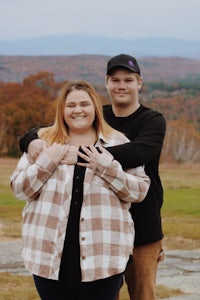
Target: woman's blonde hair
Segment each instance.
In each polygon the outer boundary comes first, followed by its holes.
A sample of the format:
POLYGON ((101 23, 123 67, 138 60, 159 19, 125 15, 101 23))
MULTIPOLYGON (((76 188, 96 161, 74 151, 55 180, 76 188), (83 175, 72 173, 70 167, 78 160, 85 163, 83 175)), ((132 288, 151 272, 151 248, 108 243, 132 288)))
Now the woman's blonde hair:
POLYGON ((106 137, 111 133, 115 131, 113 128, 108 125, 104 119, 103 115, 102 106, 101 100, 98 94, 91 84, 83 80, 76 81, 68 81, 62 88, 57 100, 56 113, 54 122, 52 126, 41 128, 38 133, 39 138, 44 139, 51 146, 54 142, 64 144, 69 141, 68 129, 68 125, 66 123, 64 119, 64 111, 65 103, 67 96, 71 91, 76 90, 83 90, 87 92, 91 98, 94 106, 95 112, 95 119, 93 125, 96 131, 98 137, 100 132, 106 137))

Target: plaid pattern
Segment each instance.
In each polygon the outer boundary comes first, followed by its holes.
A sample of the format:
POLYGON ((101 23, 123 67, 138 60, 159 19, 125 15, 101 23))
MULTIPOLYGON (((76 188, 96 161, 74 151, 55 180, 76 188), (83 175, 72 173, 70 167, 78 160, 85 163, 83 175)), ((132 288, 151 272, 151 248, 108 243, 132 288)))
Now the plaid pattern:
MULTIPOLYGON (((150 184, 148 176, 144 173, 144 168, 140 167, 123 171, 120 164, 109 154, 105 153, 98 161, 96 171, 87 168, 85 175, 83 197, 83 201, 80 219, 80 260, 82 275, 82 281, 86 282, 108 277, 124 271, 130 254, 132 254, 134 238, 134 225, 129 210, 130 206, 130 202, 139 202, 143 200, 147 193, 150 184)), ((74 165, 61 164, 57 165, 44 153, 40 155, 36 162, 31 164, 28 159, 28 155, 24 153, 10 179, 12 190, 16 197, 28 201, 23 210, 23 220, 22 233, 24 245, 22 255, 24 260, 25 266, 30 273, 43 277, 57 280, 59 275, 59 270, 67 225, 71 198, 73 179, 74 165)), ((101 136, 96 145, 111 146, 124 143, 128 141, 126 137, 120 133, 114 133, 107 141, 101 136)))

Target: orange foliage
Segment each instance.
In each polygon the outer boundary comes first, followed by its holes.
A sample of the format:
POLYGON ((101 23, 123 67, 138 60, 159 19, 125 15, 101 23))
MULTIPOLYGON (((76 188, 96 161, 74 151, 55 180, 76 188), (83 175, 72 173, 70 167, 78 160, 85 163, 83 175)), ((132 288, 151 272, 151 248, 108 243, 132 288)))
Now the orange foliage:
POLYGON ((12 83, 4 84, 1 89, 0 102, 5 104, 1 105, 0 116, 1 121, 0 132, 1 152, 7 152, 6 154, 15 154, 19 153, 18 142, 19 137, 26 131, 31 128, 40 125, 48 125, 53 122, 55 113, 54 100, 58 92, 58 84, 54 80, 53 75, 47 72, 41 72, 26 78, 25 78, 22 84, 12 83))
MULTIPOLYGON (((43 125, 48 125, 53 122, 55 113, 55 100, 64 82, 56 82, 52 73, 44 71, 40 71, 39 73, 33 74, 23 79, 22 83, 16 83, 10 82, 8 83, 0 82, 0 154, 13 155, 20 155, 18 144, 19 137, 31 128, 43 125)), ((160 91, 154 91, 150 94, 146 93, 144 86, 142 103, 147 106, 159 111, 164 115, 167 121, 167 131, 162 154, 162 161, 173 161, 177 162, 192 161, 200 161, 200 156, 199 152, 200 146, 200 121, 199 117, 200 111, 200 96, 189 97, 183 92, 171 93, 163 93, 160 91)), ((109 103, 108 96, 104 85, 96 84, 94 86, 100 95, 102 100, 103 105, 109 103)))

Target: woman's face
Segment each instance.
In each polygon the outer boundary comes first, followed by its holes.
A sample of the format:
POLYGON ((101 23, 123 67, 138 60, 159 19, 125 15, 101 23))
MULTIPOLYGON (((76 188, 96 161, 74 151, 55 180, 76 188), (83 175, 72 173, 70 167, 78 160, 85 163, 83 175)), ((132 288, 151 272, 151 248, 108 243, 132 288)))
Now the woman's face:
POLYGON ((86 91, 82 90, 73 90, 67 95, 65 103, 64 112, 64 119, 69 129, 69 133, 71 132, 81 134, 79 133, 84 133, 91 129, 93 125, 95 118, 95 110, 93 102, 90 96, 86 91))

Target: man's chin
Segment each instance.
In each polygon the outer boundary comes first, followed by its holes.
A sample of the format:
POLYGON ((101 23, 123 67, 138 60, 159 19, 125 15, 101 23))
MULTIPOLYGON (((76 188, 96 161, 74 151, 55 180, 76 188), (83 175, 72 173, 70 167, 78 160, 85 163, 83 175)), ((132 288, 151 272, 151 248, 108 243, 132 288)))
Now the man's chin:
POLYGON ((127 102, 121 101, 117 101, 116 103, 115 101, 115 105, 118 107, 127 107, 129 104, 127 102))

